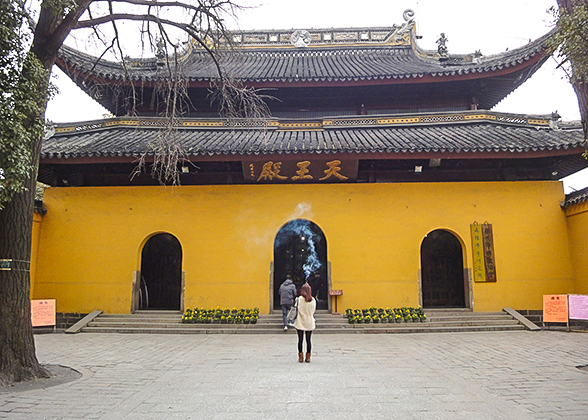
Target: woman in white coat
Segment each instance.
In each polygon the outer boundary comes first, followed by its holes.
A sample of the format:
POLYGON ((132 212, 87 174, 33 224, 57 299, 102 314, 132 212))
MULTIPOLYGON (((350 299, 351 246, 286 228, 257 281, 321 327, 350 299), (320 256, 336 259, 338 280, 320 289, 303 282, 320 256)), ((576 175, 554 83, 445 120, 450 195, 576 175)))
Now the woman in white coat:
POLYGON ((294 323, 298 336, 298 362, 303 363, 303 338, 306 337, 306 357, 305 361, 309 364, 311 353, 311 338, 312 332, 315 328, 315 320, 314 315, 316 308, 316 301, 312 296, 310 284, 306 283, 301 287, 300 296, 295 300, 298 308, 298 314, 294 323))

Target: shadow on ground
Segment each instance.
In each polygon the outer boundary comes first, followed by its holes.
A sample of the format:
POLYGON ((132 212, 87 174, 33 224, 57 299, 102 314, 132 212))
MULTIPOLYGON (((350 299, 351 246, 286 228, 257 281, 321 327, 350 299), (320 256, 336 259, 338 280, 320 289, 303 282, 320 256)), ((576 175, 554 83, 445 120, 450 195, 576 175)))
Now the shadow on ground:
POLYGON ((69 367, 58 365, 43 365, 51 374, 50 378, 46 378, 35 380, 16 383, 8 386, 0 387, 0 394, 12 393, 40 389, 44 389, 74 381, 82 377, 81 373, 69 367))

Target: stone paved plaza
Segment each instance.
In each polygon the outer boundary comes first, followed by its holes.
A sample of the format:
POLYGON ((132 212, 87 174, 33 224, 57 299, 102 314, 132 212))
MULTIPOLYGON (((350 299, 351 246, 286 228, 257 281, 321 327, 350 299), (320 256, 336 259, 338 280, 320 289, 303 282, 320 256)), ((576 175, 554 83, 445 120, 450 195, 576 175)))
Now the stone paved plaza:
POLYGON ((389 335, 313 335, 312 363, 298 364, 295 334, 257 335, 198 335, 52 334, 36 336, 38 358, 45 364, 69 366, 84 374, 79 380, 47 388, 22 390, 0 389, 0 419, 110 419, 114 420, 187 419, 536 419, 588 419, 588 371, 576 367, 588 364, 588 334, 547 331, 533 332, 508 332, 389 335))

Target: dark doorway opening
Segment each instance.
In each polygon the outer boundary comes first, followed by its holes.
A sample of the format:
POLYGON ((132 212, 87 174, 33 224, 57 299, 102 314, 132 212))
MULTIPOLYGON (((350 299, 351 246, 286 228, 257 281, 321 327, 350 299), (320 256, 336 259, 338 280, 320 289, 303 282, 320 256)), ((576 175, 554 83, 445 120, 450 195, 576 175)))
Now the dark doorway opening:
POLYGON ((431 308, 438 307, 447 308, 454 307, 465 308, 465 286, 463 264, 463 252, 461 244, 454 234, 444 230, 436 230, 429 233, 422 242, 421 249, 421 271, 423 306, 431 308))
POLYGON ((179 241, 172 234, 163 233, 152 236, 143 247, 141 258, 141 278, 140 301, 140 309, 180 310, 181 305, 182 251, 179 241))
POLYGON ((328 289, 327 250, 326 239, 321 229, 313 222, 303 219, 296 219, 284 225, 277 234, 274 244, 274 309, 280 309, 280 300, 278 290, 288 274, 292 276, 298 292, 304 283, 308 282, 312 289, 312 293, 317 302, 317 309, 328 309, 328 289))

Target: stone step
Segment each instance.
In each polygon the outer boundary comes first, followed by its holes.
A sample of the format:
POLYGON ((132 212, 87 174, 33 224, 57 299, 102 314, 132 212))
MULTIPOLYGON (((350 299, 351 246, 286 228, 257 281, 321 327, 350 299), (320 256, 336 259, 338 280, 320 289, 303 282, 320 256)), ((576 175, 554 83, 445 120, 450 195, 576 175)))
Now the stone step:
POLYGON ((154 319, 167 321, 172 320, 180 320, 182 316, 179 312, 175 314, 154 315, 140 314, 101 314, 98 318, 109 319, 130 319, 139 321, 142 320, 149 320, 154 319))
POLYGON ((160 315, 175 315, 180 314, 181 316, 182 312, 179 310, 164 310, 152 309, 150 310, 138 310, 133 313, 134 314, 142 315, 143 314, 149 315, 153 314, 160 315))
MULTIPOLYGON (((316 332, 321 334, 394 333, 426 332, 495 331, 524 330, 524 326, 506 312, 475 313, 470 310, 440 309, 436 310, 424 310, 428 318, 426 322, 361 324, 349 324, 344 316, 340 314, 330 314, 326 311, 322 311, 316 314, 317 326, 316 332)), ((237 334, 269 334, 294 333, 293 327, 285 332, 282 328, 282 313, 276 313, 260 316, 257 324, 185 324, 181 322, 181 313, 177 311, 142 311, 132 314, 103 314, 96 318, 81 330, 85 332, 151 333, 204 334, 216 333, 237 334)))
MULTIPOLYGON (((201 328, 214 330, 236 328, 249 328, 266 329, 277 331, 282 330, 282 323, 233 324, 184 324, 180 322, 135 322, 123 321, 119 322, 101 321, 92 321, 86 328, 145 328, 169 329, 178 328, 201 328)), ((423 325, 452 328, 475 326, 487 326, 504 325, 506 326, 519 325, 518 321, 512 319, 508 319, 500 322, 479 320, 468 320, 437 322, 411 323, 390 323, 350 324, 346 322, 330 323, 317 323, 317 329, 321 330, 326 329, 347 329, 351 328, 359 329, 363 328, 370 329, 384 328, 389 329, 398 329, 423 325)))
POLYGON ((498 322, 494 321, 484 321, 470 320, 439 322, 412 322, 390 323, 350 324, 356 327, 363 328, 402 328, 408 326, 436 326, 443 327, 476 326, 501 325, 519 325, 518 321, 510 319, 498 322))
MULTIPOLYGON (((365 333, 372 334, 407 333, 442 332, 470 332, 493 331, 520 331, 525 329, 522 325, 497 325, 475 326, 435 326, 434 324, 424 325, 413 324, 415 325, 404 324, 399 327, 381 327, 371 328, 367 327, 347 328, 317 328, 314 333, 321 334, 361 334, 365 333)), ((84 332, 97 333, 131 333, 154 334, 290 334, 294 335, 296 331, 292 328, 287 331, 259 328, 252 326, 245 326, 220 328, 216 329, 202 326, 194 327, 188 327, 184 326, 178 327, 164 328, 132 327, 110 328, 98 327, 88 328, 83 330, 84 332)))
MULTIPOLYGON (((117 333, 170 334, 292 334, 296 334, 295 328, 290 328, 286 331, 280 328, 261 328, 255 325, 225 325, 221 328, 213 328, 213 324, 182 324, 180 325, 164 327, 160 326, 123 326, 114 328, 101 326, 95 327, 84 328, 82 332, 97 333, 117 333)), ((326 327, 320 328, 316 328, 315 333, 328 334, 335 334, 348 333, 350 334, 363 333, 362 329, 345 328, 341 327, 337 328, 330 328, 326 327)))
MULTIPOLYGON (((231 328, 249 328, 268 329, 276 331, 282 330, 282 323, 267 323, 247 324, 216 324, 212 323, 208 324, 186 324, 179 322, 170 322, 166 323, 158 322, 135 322, 123 321, 119 322, 101 321, 92 321, 84 328, 153 328, 166 329, 183 327, 188 328, 222 329, 231 328)), ((346 323, 317 323, 317 329, 338 328, 348 328, 350 324, 346 323)))
POLYGON ((378 334, 393 333, 411 333, 434 332, 440 333, 443 332, 470 332, 493 331, 518 331, 525 330, 524 326, 519 324, 513 325, 488 325, 478 326, 474 325, 470 326, 437 326, 433 323, 428 325, 421 325, 407 326, 395 329, 393 328, 368 328, 364 329, 364 333, 378 334))
POLYGON ((513 319, 510 315, 503 315, 497 314, 499 315, 474 316, 427 316, 427 320, 431 322, 435 322, 456 321, 464 320, 468 321, 470 320, 489 321, 497 321, 513 319))

